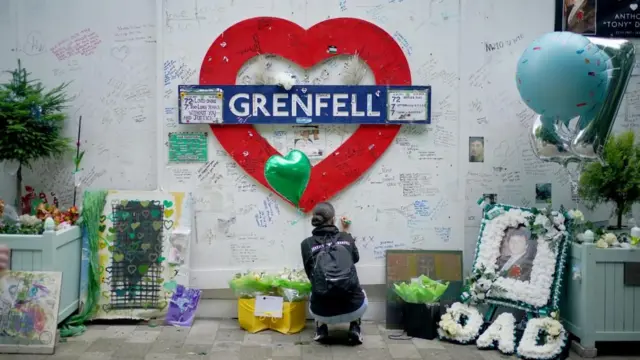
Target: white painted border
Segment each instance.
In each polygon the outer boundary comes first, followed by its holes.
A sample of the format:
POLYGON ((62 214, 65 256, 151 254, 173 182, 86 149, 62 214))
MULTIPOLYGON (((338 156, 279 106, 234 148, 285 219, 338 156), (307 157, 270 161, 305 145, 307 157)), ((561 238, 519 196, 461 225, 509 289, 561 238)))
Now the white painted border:
MULTIPOLYGON (((246 268, 210 269, 195 269, 191 268, 190 273, 191 277, 190 282, 190 286, 202 289, 229 289, 228 281, 233 278, 235 274, 246 271, 246 268)), ((385 268, 384 264, 378 265, 357 265, 358 275, 361 285, 378 285, 386 283, 385 268)), ((272 267, 270 268, 261 268, 260 270, 272 273, 276 273, 283 270, 281 267, 272 267)))

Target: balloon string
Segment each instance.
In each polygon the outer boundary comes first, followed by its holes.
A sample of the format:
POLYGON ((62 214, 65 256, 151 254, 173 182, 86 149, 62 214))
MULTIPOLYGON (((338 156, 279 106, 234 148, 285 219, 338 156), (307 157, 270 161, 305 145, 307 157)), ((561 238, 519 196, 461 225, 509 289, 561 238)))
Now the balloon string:
POLYGON ((298 208, 297 207, 298 217, 290 222, 290 225, 296 225, 303 217, 304 219, 305 214, 298 208))
POLYGON ((575 172, 570 171, 567 165, 565 165, 565 169, 569 177, 571 189, 572 199, 576 204, 576 208, 580 202, 578 191, 579 189, 579 175, 582 171, 583 164, 581 161, 577 166, 575 172))

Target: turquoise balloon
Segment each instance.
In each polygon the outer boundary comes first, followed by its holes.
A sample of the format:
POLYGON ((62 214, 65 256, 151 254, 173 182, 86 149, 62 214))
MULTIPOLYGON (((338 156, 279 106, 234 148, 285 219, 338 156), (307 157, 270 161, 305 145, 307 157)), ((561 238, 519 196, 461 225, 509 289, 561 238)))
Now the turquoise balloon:
POLYGON ((609 56, 585 36, 569 32, 553 32, 542 36, 536 40, 524 51, 517 65, 516 81, 518 90, 523 100, 534 112, 548 118, 552 118, 565 122, 576 116, 594 116, 599 110, 604 100, 611 73, 611 60, 609 56))

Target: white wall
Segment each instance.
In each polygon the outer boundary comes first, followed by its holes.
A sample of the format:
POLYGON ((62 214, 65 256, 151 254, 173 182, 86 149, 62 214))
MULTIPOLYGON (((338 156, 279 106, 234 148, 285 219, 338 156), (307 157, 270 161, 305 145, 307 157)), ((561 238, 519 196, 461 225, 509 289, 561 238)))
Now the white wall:
MULTIPOLYGON (((218 161, 217 182, 197 180, 198 166, 167 166, 165 136, 176 129, 176 85, 196 83, 202 57, 214 39, 233 23, 253 16, 280 16, 307 27, 325 19, 342 16, 363 18, 381 27, 398 39, 410 64, 414 85, 433 85, 433 122, 426 131, 406 126, 387 152, 367 174, 334 199, 339 213, 350 216, 364 256, 360 271, 364 284, 382 284, 384 267, 380 252, 389 247, 464 250, 465 268, 469 268, 479 227, 480 212, 475 201, 485 193, 496 193, 500 202, 526 206, 535 205, 535 183, 553 183, 553 205, 572 206, 566 174, 556 165, 539 162, 530 152, 526 135, 534 115, 520 100, 514 81, 515 63, 526 45, 543 33, 553 30, 554 1, 497 0, 493 1, 393 0, 278 1, 148 0, 135 2, 119 0, 109 2, 5 0, 0 16, 0 33, 9 34, 0 40, 0 69, 12 69, 17 57, 49 87, 72 80, 71 93, 76 96, 69 113, 68 135, 75 136, 78 115, 83 115, 84 188, 190 190, 197 198, 196 242, 192 247, 192 285, 208 289, 224 287, 231 274, 249 268, 276 268, 299 265, 298 242, 311 231, 307 218, 272 196, 236 167, 212 138, 209 145, 209 159, 218 161), (430 180, 417 185, 431 190, 419 195, 402 196, 400 174, 417 173, 430 180), (485 162, 472 164, 468 161, 468 137, 484 137, 485 162), (267 228, 255 225, 255 217, 274 209, 278 209, 267 228), (76 51, 64 60, 57 57, 62 46, 76 51), (429 211, 416 211, 415 202, 426 199, 429 211), (506 46, 491 52, 486 45, 502 41, 506 46), (165 62, 174 60, 174 67, 163 71, 165 62)), ((40 163, 25 175, 25 184, 58 196, 62 203, 70 204, 72 191, 70 158, 40 163)), ((615 127, 639 129, 638 77, 633 78, 615 127)), ((347 126, 323 127, 329 150, 339 145, 354 129, 347 126)), ((279 148, 286 147, 288 128, 265 126, 258 129, 279 148)), ((322 75, 323 68, 313 69, 309 79, 321 78, 324 83, 340 83, 334 69, 339 63, 324 65, 329 77, 322 75)), ((9 200, 13 195, 12 178, 0 175, 0 196, 9 200)), ((606 219, 605 210, 590 217, 592 221, 606 219)), ((199 131, 192 127, 179 130, 199 131)))

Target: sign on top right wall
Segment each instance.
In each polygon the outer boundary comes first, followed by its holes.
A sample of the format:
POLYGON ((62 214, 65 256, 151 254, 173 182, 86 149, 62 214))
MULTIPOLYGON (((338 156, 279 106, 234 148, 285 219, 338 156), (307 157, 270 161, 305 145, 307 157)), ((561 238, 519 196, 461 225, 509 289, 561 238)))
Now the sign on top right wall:
POLYGON ((640 37, 640 0, 622 0, 617 1, 595 0, 556 0, 556 12, 555 31, 569 31, 589 36, 624 38, 636 38, 640 37))

